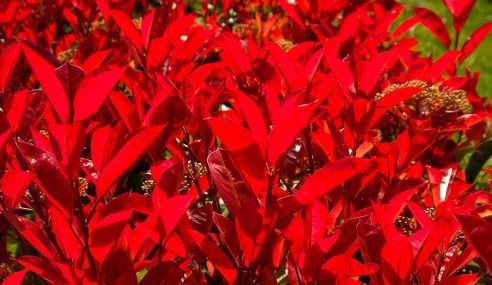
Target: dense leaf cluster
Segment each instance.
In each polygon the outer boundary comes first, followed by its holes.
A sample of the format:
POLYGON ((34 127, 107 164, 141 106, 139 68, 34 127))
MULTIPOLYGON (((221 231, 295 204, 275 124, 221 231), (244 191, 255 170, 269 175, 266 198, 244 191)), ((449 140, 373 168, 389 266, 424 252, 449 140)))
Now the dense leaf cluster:
POLYGON ((473 284, 486 281, 492 268, 492 210, 486 162, 492 153, 490 123, 492 107, 475 92, 479 73, 460 66, 492 29, 492 23, 482 25, 462 46, 458 46, 461 31, 476 0, 444 0, 454 19, 451 33, 438 15, 423 7, 412 7, 415 15, 400 22, 399 16, 405 7, 393 0, 286 0, 252 1, 48 0, 0 1, 0 277, 4 284, 356 284, 473 284), (417 24, 425 27, 450 49, 435 59, 421 56, 414 48, 419 43, 406 32, 417 24))

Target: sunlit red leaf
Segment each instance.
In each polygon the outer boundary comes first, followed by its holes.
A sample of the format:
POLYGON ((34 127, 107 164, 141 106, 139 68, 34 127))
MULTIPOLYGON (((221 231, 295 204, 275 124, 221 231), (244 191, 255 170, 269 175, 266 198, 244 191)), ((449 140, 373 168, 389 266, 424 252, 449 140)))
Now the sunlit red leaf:
POLYGON ((102 171, 96 185, 97 195, 98 198, 102 197, 110 188, 131 166, 135 164, 138 158, 143 155, 147 148, 159 135, 163 128, 160 125, 155 127, 151 127, 145 128, 134 134, 127 140, 110 162, 109 161, 102 171))
POLYGON ((438 17, 435 13, 428 9, 420 7, 413 7, 417 17, 418 17, 423 25, 428 29, 447 47, 449 47, 451 42, 449 34, 446 27, 439 16, 438 17))
POLYGON ((190 233, 192 237, 201 251, 205 253, 210 260, 217 268, 225 278, 229 284, 234 284, 236 277, 236 271, 232 263, 224 252, 214 243, 205 236, 195 231, 191 231, 190 233))
POLYGON ((32 180, 31 175, 23 170, 13 169, 6 172, 3 177, 0 184, 1 184, 3 197, 3 202, 7 210, 13 210, 17 205, 22 196, 32 180))
POLYGON ((132 20, 126 13, 116 10, 110 10, 109 13, 115 21, 121 30, 127 38, 134 46, 139 52, 143 52, 143 48, 142 39, 140 33, 136 27, 132 20))
POLYGON ((227 208, 230 214, 235 215, 242 208, 255 208, 259 205, 257 199, 251 189, 249 189, 248 185, 235 168, 227 154, 224 151, 216 150, 209 155, 207 161, 209 165, 211 177, 227 208))
POLYGON ((357 158, 345 158, 329 164, 320 169, 307 179, 299 190, 293 195, 292 199, 288 200, 286 205, 282 208, 281 217, 284 217, 289 214, 310 203, 339 186, 346 181, 363 170, 369 165, 369 161, 357 158))
POLYGON ((125 68, 115 68, 115 69, 97 74, 93 74, 87 75, 81 83, 78 89, 73 102, 74 110, 74 120, 77 121, 85 120, 96 113, 102 105, 109 94, 125 71, 125 68))
POLYGON ((33 179, 37 186, 44 192, 51 203, 62 212, 64 216, 68 219, 72 216, 74 205, 74 190, 72 184, 69 179, 68 174, 66 169, 60 165, 56 157, 47 151, 36 146, 22 142, 17 142, 17 146, 20 151, 22 156, 26 161, 30 170, 33 175, 33 179))
POLYGON ((3 49, 0 58, 0 90, 5 91, 8 85, 18 59, 20 55, 21 49, 21 43, 14 43, 3 49))
POLYGON ((488 23, 481 26, 476 30, 473 33, 467 40, 463 45, 459 59, 460 63, 462 63, 480 44, 487 36, 492 29, 492 23, 488 23))

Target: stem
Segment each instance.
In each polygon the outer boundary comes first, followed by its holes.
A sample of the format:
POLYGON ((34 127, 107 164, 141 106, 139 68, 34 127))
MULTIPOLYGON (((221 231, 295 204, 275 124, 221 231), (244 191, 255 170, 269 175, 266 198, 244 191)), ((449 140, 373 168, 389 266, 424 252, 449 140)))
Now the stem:
POLYGON ((160 276, 161 266, 162 252, 162 248, 163 244, 162 237, 159 242, 158 257, 157 274, 157 281, 160 282, 160 276))
POLYGON ((314 173, 314 169, 315 167, 312 152, 311 142, 310 135, 310 126, 311 128, 310 124, 305 130, 306 147, 308 156, 309 164, 309 173, 314 173))
POLYGON ((460 31, 456 31, 456 34, 454 44, 454 50, 457 50, 458 49, 458 45, 459 41, 460 31))
POLYGON ((266 200, 266 207, 268 207, 271 202, 272 198, 273 185, 274 185, 275 172, 273 170, 271 174, 270 172, 268 175, 268 186, 266 200))

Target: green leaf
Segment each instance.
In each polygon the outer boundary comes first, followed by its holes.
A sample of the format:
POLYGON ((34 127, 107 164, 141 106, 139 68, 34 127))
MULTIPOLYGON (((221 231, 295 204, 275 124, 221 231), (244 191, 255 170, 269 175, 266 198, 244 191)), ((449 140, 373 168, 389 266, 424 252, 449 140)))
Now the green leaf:
POLYGON ((477 149, 472 155, 466 168, 465 172, 467 183, 473 183, 487 161, 492 155, 492 139, 483 142, 479 145, 477 149))

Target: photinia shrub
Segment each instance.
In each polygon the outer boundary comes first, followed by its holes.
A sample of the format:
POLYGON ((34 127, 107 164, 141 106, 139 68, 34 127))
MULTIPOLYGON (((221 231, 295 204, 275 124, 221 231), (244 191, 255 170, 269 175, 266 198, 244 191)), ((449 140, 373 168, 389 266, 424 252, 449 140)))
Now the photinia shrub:
POLYGON ((393 0, 328 1, 300 0, 241 1, 63 0, 13 0, 0 2, 0 275, 3 284, 362 284, 397 285, 411 284, 462 285, 492 282, 492 195, 488 158, 492 155, 491 105, 476 92, 478 73, 461 65, 492 29, 492 23, 485 23, 469 36, 462 30, 476 0, 444 1, 454 20, 448 27, 434 11, 421 7, 406 7, 393 0), (414 49, 420 43, 407 32, 416 25, 422 25, 449 49, 441 55, 425 57, 414 49), (404 9, 413 9, 413 16, 404 20, 399 16, 404 9))

